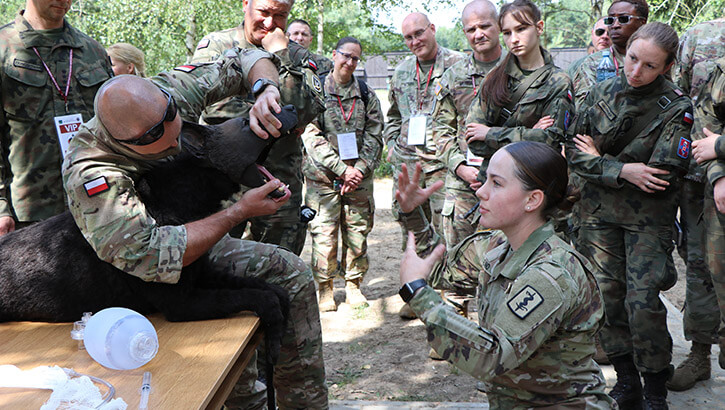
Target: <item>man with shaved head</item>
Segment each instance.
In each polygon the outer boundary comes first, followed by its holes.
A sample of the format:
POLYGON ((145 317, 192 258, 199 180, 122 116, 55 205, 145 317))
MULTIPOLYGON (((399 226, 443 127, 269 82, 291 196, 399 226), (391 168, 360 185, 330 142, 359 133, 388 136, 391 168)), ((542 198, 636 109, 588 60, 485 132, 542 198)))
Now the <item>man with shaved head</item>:
MULTIPOLYGON (((210 263, 219 270, 243 277, 256 277, 287 289, 291 301, 290 318, 275 372, 275 384, 280 408, 327 408, 327 389, 324 382, 321 333, 314 283, 311 272, 297 256, 276 246, 231 238, 227 233, 230 229, 248 218, 275 213, 287 200, 271 200, 266 195, 283 185, 277 178, 258 188, 250 190, 228 208, 203 219, 176 226, 159 226, 148 213, 135 188, 135 181, 159 161, 174 156, 186 148, 182 137, 187 122, 196 122, 205 106, 232 95, 247 95, 254 88, 256 99, 249 112, 250 127, 261 138, 278 137, 281 124, 272 114, 279 111, 278 69, 271 55, 261 50, 228 50, 224 57, 213 63, 184 65, 150 79, 133 76, 116 76, 101 87, 95 99, 96 116, 86 123, 71 142, 63 166, 63 180, 71 212, 79 228, 100 259, 142 280, 174 284, 179 281, 182 268, 208 252, 210 263)), ((264 386, 257 382, 256 363, 252 361, 239 380, 226 404, 227 408, 255 408, 256 403, 264 400, 264 386)))
MULTIPOLYGON (((388 149, 388 160, 394 167, 393 208, 393 215, 400 223, 399 210, 394 194, 397 187, 397 175, 401 168, 401 164, 406 163, 409 170, 415 169, 414 163, 420 161, 423 167, 424 175, 420 180, 424 187, 438 181, 444 181, 447 170, 446 165, 437 158, 436 146, 432 136, 432 115, 436 107, 436 94, 440 91, 436 86, 445 70, 458 61, 465 59, 465 54, 449 50, 439 45, 435 38, 435 26, 423 13, 412 13, 402 21, 402 33, 406 45, 413 54, 397 66, 390 82, 389 95, 390 106, 383 136, 388 149)), ((424 206, 425 211, 436 227, 440 227, 440 219, 445 193, 440 191, 430 197, 429 203, 424 206)), ((400 316, 411 319, 416 317, 405 304, 400 316)), ((403 232, 403 248, 407 237, 401 224, 403 232)))

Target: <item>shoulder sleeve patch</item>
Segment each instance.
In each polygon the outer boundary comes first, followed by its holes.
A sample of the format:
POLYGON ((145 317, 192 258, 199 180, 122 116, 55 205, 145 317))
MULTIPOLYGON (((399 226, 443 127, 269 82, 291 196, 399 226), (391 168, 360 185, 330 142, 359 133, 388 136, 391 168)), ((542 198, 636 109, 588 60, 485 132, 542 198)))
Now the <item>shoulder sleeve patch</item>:
POLYGON ((684 123, 688 125, 692 125, 694 121, 694 118, 691 112, 685 112, 682 120, 683 122, 684 123))
POLYGON ((689 158, 691 142, 690 140, 684 137, 681 137, 678 144, 678 148, 677 153, 678 157, 685 159, 689 158))
POLYGON ((318 69, 318 67, 316 63, 313 59, 309 58, 307 61, 307 65, 314 71, 316 72, 318 69))
POLYGON ((567 90, 567 98, 568 98, 570 102, 573 102, 573 96, 571 90, 567 90))
POLYGON ((191 65, 184 65, 175 67, 174 70, 179 71, 186 72, 184 73, 189 73, 199 67, 197 65, 193 65, 189 64, 191 65))
POLYGON ((600 100, 600 101, 596 103, 596 105, 607 117, 610 121, 614 120, 616 116, 609 106, 608 106, 604 100, 600 100))
POLYGON ((210 40, 206 38, 203 38, 198 44, 196 50, 200 50, 203 49, 208 48, 210 44, 210 40))
POLYGON ((544 302, 543 296, 534 288, 530 285, 527 285, 514 296, 508 300, 507 305, 513 314, 521 319, 525 318, 544 302))
POLYGON ((92 197, 98 194, 109 190, 109 185, 105 177, 102 176, 85 183, 84 184, 84 188, 88 196, 92 197))
POLYGON ((441 80, 436 80, 435 88, 434 91, 436 96, 438 96, 441 92, 443 89, 443 85, 441 80))

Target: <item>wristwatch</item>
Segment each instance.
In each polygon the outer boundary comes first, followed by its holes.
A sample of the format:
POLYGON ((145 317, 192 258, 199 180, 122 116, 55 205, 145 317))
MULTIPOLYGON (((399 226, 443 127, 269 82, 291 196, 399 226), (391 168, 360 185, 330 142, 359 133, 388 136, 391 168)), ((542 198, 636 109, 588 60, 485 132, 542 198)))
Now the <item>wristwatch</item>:
POLYGON ((416 291, 421 288, 427 285, 427 282, 423 279, 419 279, 406 283, 400 288, 399 293, 400 297, 402 298, 405 303, 408 303, 413 297, 416 291))
POLYGON ((271 80, 264 78, 260 78, 255 81, 252 87, 252 93, 256 99, 267 86, 273 86, 279 89, 279 87, 277 83, 271 80))

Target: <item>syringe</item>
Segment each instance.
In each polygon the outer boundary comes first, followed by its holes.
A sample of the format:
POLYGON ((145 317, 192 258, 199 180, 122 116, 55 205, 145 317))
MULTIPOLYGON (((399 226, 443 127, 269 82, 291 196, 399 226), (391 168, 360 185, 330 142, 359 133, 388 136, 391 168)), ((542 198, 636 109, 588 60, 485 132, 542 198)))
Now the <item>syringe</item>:
POLYGON ((151 372, 146 371, 143 376, 141 391, 141 397, 139 405, 139 410, 145 410, 147 409, 150 392, 151 372))

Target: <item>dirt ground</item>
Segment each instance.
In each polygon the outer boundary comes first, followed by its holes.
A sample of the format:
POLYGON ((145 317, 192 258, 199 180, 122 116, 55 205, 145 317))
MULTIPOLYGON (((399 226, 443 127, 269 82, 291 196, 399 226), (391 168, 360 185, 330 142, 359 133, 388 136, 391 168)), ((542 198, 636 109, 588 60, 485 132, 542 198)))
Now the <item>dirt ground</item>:
MULTIPOLYGON (((407 401, 423 401, 486 402, 486 395, 475 390, 476 380, 444 361, 434 361, 428 357, 429 348, 426 342, 424 328, 420 320, 406 321, 398 317, 397 313, 403 303, 397 294, 399 286, 398 271, 402 252, 400 227, 393 221, 390 206, 391 180, 375 180, 376 211, 374 227, 369 237, 370 270, 364 279, 363 292, 370 302, 370 306, 365 308, 352 308, 345 302, 344 281, 336 278, 335 287, 335 297, 339 311, 321 313, 325 357, 330 399, 336 400, 407 401)), ((684 264, 676 257, 679 274, 678 284, 666 293, 667 298, 676 306, 681 309, 684 302, 684 264)), ((309 237, 302 256, 305 261, 310 261, 310 242, 309 237)))

